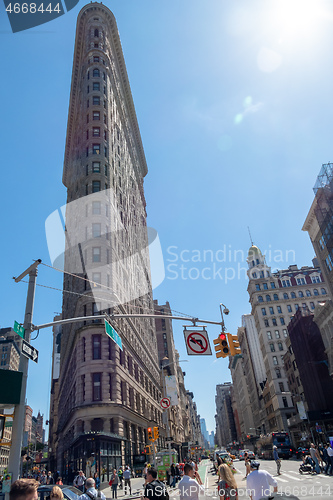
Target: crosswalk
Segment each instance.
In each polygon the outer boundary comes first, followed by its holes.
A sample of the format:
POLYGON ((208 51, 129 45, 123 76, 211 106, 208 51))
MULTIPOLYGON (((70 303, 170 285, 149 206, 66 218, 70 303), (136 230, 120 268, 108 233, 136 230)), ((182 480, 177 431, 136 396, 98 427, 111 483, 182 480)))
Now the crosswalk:
MULTIPOLYGON (((278 482, 285 483, 290 483, 289 479, 290 480, 298 482, 303 482, 309 479, 315 480, 319 484, 324 481, 333 485, 333 478, 329 477, 324 474, 313 475, 309 474, 305 474, 301 475, 298 471, 291 471, 289 470, 286 472, 281 469, 281 474, 279 477, 276 473, 276 467, 266 466, 262 468, 268 471, 278 482)), ((236 467, 237 472, 241 475, 245 472, 236 467)))

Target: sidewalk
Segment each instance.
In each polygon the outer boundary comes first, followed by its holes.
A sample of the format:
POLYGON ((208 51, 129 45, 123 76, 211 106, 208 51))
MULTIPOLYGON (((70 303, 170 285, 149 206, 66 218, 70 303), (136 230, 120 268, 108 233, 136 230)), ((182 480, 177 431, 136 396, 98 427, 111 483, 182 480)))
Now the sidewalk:
MULTIPOLYGON (((132 478, 131 481, 131 495, 128 494, 122 489, 117 488, 117 499, 132 499, 141 497, 142 492, 143 490, 144 478, 132 478)), ((100 485, 100 491, 103 492, 107 499, 112 499, 112 489, 106 481, 100 485)))

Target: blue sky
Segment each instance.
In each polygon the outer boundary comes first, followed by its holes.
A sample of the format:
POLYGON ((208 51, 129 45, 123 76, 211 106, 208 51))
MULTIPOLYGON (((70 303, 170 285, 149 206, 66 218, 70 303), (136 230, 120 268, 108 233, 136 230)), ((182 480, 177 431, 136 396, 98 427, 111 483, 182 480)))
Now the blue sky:
MULTIPOLYGON (((327 1, 209 0, 171 0, 164 2, 149 0, 117 0, 105 3, 116 17, 149 170, 145 183, 149 225, 158 231, 163 251, 166 273, 165 281, 155 289, 154 296, 161 303, 168 299, 173 309, 204 319, 220 321, 219 303, 223 302, 231 310, 226 322, 228 330, 235 334, 242 315, 250 312, 244 268, 246 264, 239 256, 233 259, 233 250, 243 251, 245 256, 250 245, 247 225, 257 246, 279 259, 267 260, 274 270, 291 264, 310 265, 314 254, 309 238, 301 229, 313 199, 312 189, 321 166, 331 160, 333 5, 327 1), (231 259, 223 260, 223 249, 232 251, 231 259), (214 257, 202 262, 205 249, 214 257), (286 250, 292 250, 294 258, 286 259, 286 250)), ((13 326, 14 320, 23 321, 27 284, 14 284, 13 279, 38 258, 50 265, 43 224, 48 215, 66 202, 66 191, 61 182, 77 13, 86 3, 82 1, 69 13, 45 25, 15 34, 11 33, 4 6, 0 5, 0 48, 3 71, 1 81, 2 109, 1 128, 3 181, 1 187, 3 237, 1 247, 2 274, 1 327, 13 326)), ((208 431, 215 428, 215 385, 231 379, 226 360, 209 357, 187 357, 181 322, 174 322, 175 343, 182 359, 189 359, 183 365, 187 388, 194 392, 200 415, 206 419, 208 431)), ((51 329, 41 331, 33 345, 40 351, 40 363, 29 367, 28 404, 48 417, 51 352, 51 329)), ((39 287, 36 293, 34 324, 50 322, 55 312, 61 312, 61 292, 39 287)), ((62 287, 62 275, 43 266, 39 270, 38 283, 57 288, 62 287)), ((208 327, 211 345, 219 332, 218 327, 208 327)))

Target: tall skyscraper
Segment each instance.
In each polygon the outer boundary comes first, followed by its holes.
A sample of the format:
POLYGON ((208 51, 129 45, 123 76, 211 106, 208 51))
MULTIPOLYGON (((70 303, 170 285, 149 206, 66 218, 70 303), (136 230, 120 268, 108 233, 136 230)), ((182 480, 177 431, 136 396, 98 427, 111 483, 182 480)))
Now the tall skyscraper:
POLYGON ((148 234, 146 224, 146 205, 143 188, 143 179, 148 172, 116 22, 112 12, 101 3, 91 3, 82 8, 78 16, 75 45, 64 163, 63 182, 67 189, 66 224, 66 249, 64 259, 64 271, 63 318, 88 317, 84 321, 63 325, 61 337, 57 437, 55 444, 57 469, 70 480, 74 470, 81 469, 90 476, 97 470, 108 480, 111 470, 123 463, 135 464, 135 456, 141 453, 147 440, 146 430, 149 425, 162 426, 160 376, 154 319, 129 317, 111 320, 122 341, 122 349, 105 334, 104 321, 91 317, 106 312, 110 315, 154 313, 148 251, 148 234))

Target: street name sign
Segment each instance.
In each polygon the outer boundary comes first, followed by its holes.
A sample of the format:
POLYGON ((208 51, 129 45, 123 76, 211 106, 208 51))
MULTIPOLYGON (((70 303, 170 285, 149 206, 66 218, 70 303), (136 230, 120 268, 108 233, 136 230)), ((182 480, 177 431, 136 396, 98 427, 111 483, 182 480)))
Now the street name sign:
POLYGON ((24 340, 23 339, 22 346, 22 354, 23 354, 30 359, 36 363, 38 362, 38 350, 24 340))
POLYGON ((118 334, 113 327, 109 324, 107 320, 103 320, 105 321, 105 330, 107 335, 118 345, 121 350, 123 350, 121 337, 118 334))
POLYGON ((209 341, 208 334, 205 328, 188 329, 184 326, 184 334, 186 347, 188 355, 212 355, 212 353, 209 341))
POLYGON ((14 325, 13 329, 15 333, 16 333, 21 337, 24 339, 25 333, 25 329, 16 321, 14 321, 14 325))

